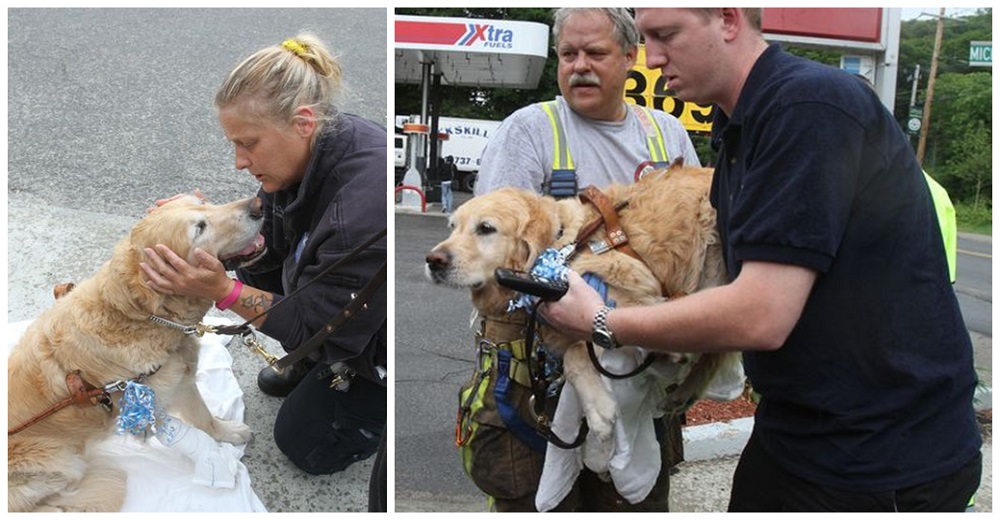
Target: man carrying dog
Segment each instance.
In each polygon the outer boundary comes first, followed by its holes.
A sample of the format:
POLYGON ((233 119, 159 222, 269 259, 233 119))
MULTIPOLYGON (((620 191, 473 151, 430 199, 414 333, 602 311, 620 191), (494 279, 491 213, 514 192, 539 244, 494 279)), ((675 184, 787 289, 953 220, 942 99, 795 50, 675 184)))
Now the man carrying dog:
MULTIPOLYGON (((506 118, 484 151, 474 193, 481 195, 503 187, 519 187, 558 197, 576 196, 577 189, 592 185, 602 188, 612 183, 631 183, 641 165, 663 166, 680 157, 689 165, 701 164, 686 131, 678 119, 661 111, 630 105, 624 101, 624 88, 629 70, 634 66, 638 52, 639 34, 629 13, 622 8, 562 8, 554 13, 553 34, 558 61, 558 82, 561 95, 552 101, 525 106, 506 118)), ((668 511, 669 468, 682 459, 679 418, 664 419, 656 427, 662 445, 663 463, 658 482, 645 500, 633 506, 616 492, 613 484, 584 469, 572 491, 556 510, 609 511, 668 511)), ((489 453, 478 453, 472 460, 489 460, 517 475, 503 475, 502 481, 519 481, 525 485, 500 486, 493 482, 496 470, 485 483, 475 467, 470 473, 479 487, 489 494, 495 511, 535 511, 535 493, 545 457, 510 431, 503 433, 503 450, 498 440, 489 453)))
POLYGON ((982 446, 971 401, 976 384, 971 343, 953 290, 929 191, 908 140, 874 93, 848 73, 791 56, 762 38, 760 8, 648 9, 636 9, 636 22, 646 39, 648 67, 660 67, 681 100, 718 105, 712 136, 720 152, 711 194, 731 283, 653 306, 609 309, 575 272, 570 274, 570 291, 559 301, 539 306, 547 322, 581 339, 589 339, 597 327, 621 344, 690 352, 743 350, 749 378, 761 396, 752 433, 734 475, 730 511, 963 511, 980 483, 982 446))

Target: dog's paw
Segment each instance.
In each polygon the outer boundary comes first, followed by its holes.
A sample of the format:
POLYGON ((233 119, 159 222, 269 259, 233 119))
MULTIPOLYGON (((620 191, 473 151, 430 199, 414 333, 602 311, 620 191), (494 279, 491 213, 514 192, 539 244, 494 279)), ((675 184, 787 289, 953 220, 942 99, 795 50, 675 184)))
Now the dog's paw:
POLYGON ((586 416, 591 435, 603 442, 609 440, 612 436, 617 414, 617 405, 613 398, 609 393, 603 392, 597 392, 589 400, 584 403, 584 412, 586 416))
POLYGON ((589 404, 584 406, 589 428, 587 439, 583 447, 583 458, 585 466, 592 471, 599 474, 606 472, 614 449, 614 429, 617 413, 616 403, 609 395, 600 393, 589 404))
POLYGON ((609 471, 609 464, 615 448, 613 435, 605 435, 595 432, 592 427, 583 446, 583 461, 585 466, 590 470, 599 475, 603 474, 609 471))
POLYGON ((227 442, 236 445, 241 445, 246 443, 252 438, 252 432, 249 426, 237 421, 228 421, 216 418, 213 418, 212 429, 208 432, 216 441, 227 442))

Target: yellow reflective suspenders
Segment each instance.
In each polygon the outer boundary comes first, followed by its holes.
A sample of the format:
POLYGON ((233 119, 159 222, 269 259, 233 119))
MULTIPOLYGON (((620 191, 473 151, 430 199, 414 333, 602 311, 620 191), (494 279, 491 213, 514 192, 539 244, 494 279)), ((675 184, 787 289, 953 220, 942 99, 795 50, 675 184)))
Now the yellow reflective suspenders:
POLYGON ((554 149, 553 162, 553 170, 575 170, 575 169, 568 145, 564 137, 566 135, 562 125, 562 121, 557 112, 557 101, 549 101, 540 104, 547 115, 552 128, 554 149))
MULTIPOLYGON (((543 191, 556 198, 575 196, 578 190, 578 182, 575 167, 562 120, 558 112, 557 101, 553 100, 539 103, 540 108, 544 111, 548 118, 552 130, 553 142, 552 172, 548 185, 543 191)), ((647 147, 652 165, 657 168, 667 167, 670 161, 662 131, 649 109, 635 105, 630 105, 632 111, 640 122, 645 134, 647 147)))
POLYGON ((550 101, 539 104, 547 115, 552 128, 554 151, 552 165, 552 171, 546 191, 549 195, 558 198, 572 197, 578 192, 578 181, 575 168, 566 138, 566 133, 563 128, 562 121, 558 113, 556 101, 550 101))
POLYGON ((670 161, 666 148, 662 132, 648 108, 635 105, 631 105, 634 113, 638 118, 646 133, 647 147, 650 153, 651 161, 658 167, 664 167, 668 165, 670 161))

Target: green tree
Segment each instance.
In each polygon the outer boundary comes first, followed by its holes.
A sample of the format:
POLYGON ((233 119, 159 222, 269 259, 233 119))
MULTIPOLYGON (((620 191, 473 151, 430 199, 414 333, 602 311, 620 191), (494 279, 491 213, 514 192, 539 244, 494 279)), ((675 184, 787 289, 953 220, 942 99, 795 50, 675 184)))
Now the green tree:
POLYGON ((932 124, 928 138, 929 160, 925 160, 925 168, 948 190, 951 197, 977 206, 990 198, 992 173, 992 74, 987 72, 966 73, 948 73, 938 76, 932 116, 932 124))
MULTIPOLYGON (((899 61, 897 75, 896 115, 899 120, 905 121, 908 111, 914 70, 918 63, 921 67, 921 74, 918 86, 918 105, 925 95, 936 30, 937 20, 931 16, 902 22, 899 51, 899 61)), ((977 68, 968 66, 969 41, 992 41, 992 9, 979 9, 975 14, 955 19, 945 19, 944 33, 938 66, 938 74, 976 72, 977 68)), ((936 9, 927 9, 927 12, 936 12, 936 9)))
MULTIPOLYGON (((992 8, 978 9, 973 15, 944 19, 943 37, 939 59, 924 166, 948 191, 954 201, 977 205, 991 206, 992 70, 968 66, 970 41, 992 41, 992 8)), ((916 102, 922 108, 927 89, 937 23, 937 19, 930 16, 902 22, 895 113, 898 121, 905 122, 908 116, 915 66, 921 66, 916 102)), ((928 13, 936 13, 938 9, 927 9, 928 13)))

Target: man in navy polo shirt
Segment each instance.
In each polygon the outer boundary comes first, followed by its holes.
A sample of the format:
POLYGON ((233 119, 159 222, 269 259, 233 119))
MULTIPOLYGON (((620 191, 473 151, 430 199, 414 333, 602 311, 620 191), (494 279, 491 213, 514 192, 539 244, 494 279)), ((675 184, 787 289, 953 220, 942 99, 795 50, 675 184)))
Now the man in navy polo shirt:
MULTIPOLYGON (((872 91, 848 73, 791 56, 761 37, 761 9, 721 8, 717 9, 636 9, 636 22, 646 39, 647 67, 660 69, 680 99, 718 105, 712 140, 719 152, 712 193, 731 283, 651 307, 620 308, 606 313, 605 324, 619 343, 673 351, 743 350, 747 374, 761 396, 754 427, 734 476, 730 511, 854 510, 859 511, 963 511, 978 487, 981 473, 980 438, 971 402, 976 383, 971 342, 950 284, 940 231, 927 185, 906 137, 872 91)), ((588 340, 602 302, 575 273, 565 298, 541 307, 545 320, 588 340)))

